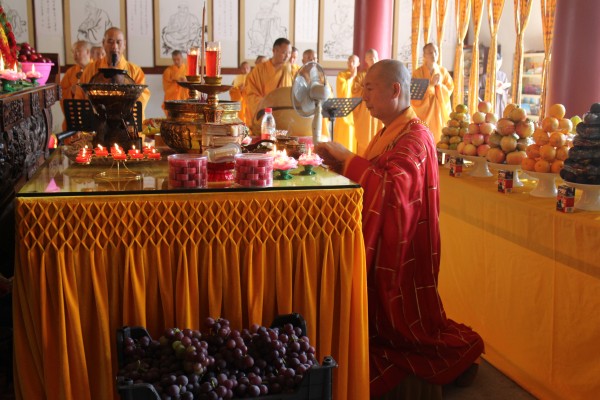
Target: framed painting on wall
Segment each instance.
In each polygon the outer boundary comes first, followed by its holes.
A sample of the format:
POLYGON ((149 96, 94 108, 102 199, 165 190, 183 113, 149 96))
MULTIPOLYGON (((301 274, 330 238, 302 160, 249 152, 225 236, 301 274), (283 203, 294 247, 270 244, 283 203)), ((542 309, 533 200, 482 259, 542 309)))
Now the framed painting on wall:
POLYGON ((354 12, 355 4, 354 0, 321 0, 320 16, 319 55, 320 64, 325 67, 334 68, 344 68, 347 64, 348 57, 353 54, 354 22, 354 12))
POLYGON ((33 18, 33 13, 32 0, 5 0, 0 1, 0 5, 3 9, 7 17, 8 22, 11 24, 15 38, 17 43, 21 43, 28 42, 31 46, 35 47, 34 39, 33 18))
POLYGON ((268 58, 272 57, 272 50, 274 41, 281 37, 288 38, 293 44, 293 22, 291 2, 276 0, 240 0, 240 16, 242 16, 240 22, 240 53, 239 62, 248 61, 252 65, 258 55, 262 55, 268 58))
POLYGON ((201 47, 201 39, 203 20, 204 18, 205 34, 205 41, 209 41, 211 29, 209 30, 211 18, 210 2, 178 0, 154 0, 154 43, 155 65, 165 66, 173 64, 171 55, 173 51, 178 50, 186 55, 191 47, 201 47), (205 14, 203 19, 203 10, 205 4, 205 14))
POLYGON ((66 58, 67 64, 74 64, 73 54, 70 50, 73 43, 80 40, 84 40, 89 42, 94 46, 101 46, 105 31, 109 28, 114 27, 120 28, 125 34, 126 30, 124 2, 119 0, 103 0, 102 2, 91 0, 82 1, 72 0, 64 0, 65 18, 65 40, 66 58))

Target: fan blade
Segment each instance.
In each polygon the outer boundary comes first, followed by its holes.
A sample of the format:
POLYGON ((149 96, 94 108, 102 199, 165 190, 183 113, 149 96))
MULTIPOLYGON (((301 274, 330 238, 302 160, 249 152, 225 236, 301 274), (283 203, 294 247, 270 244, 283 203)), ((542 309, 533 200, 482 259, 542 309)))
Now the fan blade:
POLYGON ((331 91, 328 85, 314 82, 311 86, 310 89, 310 97, 315 100, 324 100, 328 99, 331 95, 331 91))
POLYGON ((308 85, 306 81, 303 77, 296 77, 295 83, 293 86, 293 91, 294 99, 299 103, 300 103, 307 97, 308 97, 309 90, 308 85))

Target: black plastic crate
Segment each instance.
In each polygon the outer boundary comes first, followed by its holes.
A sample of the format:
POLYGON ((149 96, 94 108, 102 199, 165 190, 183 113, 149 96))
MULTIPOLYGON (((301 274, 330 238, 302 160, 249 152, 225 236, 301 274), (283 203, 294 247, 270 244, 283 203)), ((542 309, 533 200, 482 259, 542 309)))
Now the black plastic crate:
MULTIPOLYGON (((264 400, 332 400, 333 368, 337 367, 336 361, 330 356, 326 356, 318 367, 311 368, 306 374, 295 392, 268 395, 252 398, 245 397, 245 399, 264 400)), ((131 380, 117 379, 117 388, 122 400, 161 400, 160 396, 151 384, 145 383, 134 384, 131 380)), ((144 327, 130 327, 126 326, 117 330, 117 348, 119 367, 124 365, 123 343, 124 339, 129 338, 138 339, 145 336, 151 337, 144 327)), ((304 336, 306 333, 306 322, 300 314, 295 313, 277 316, 270 327, 283 327, 286 323, 290 323, 295 327, 300 327, 304 336)))

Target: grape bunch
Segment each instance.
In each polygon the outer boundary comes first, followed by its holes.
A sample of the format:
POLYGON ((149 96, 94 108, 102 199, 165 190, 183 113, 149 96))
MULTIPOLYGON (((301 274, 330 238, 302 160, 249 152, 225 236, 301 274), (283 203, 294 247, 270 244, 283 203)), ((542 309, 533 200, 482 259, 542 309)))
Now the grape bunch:
POLYGON ((311 368, 318 365, 315 355, 315 350, 300 328, 289 323, 279 328, 269 328, 255 324, 248 329, 240 331, 231 328, 227 319, 207 318, 205 322, 206 330, 202 332, 197 330, 169 328, 157 341, 145 336, 138 339, 126 338, 123 343, 124 364, 118 374, 118 379, 128 379, 136 383, 150 383, 163 400, 179 399, 183 400, 194 399, 211 400, 253 397, 258 397, 263 395, 293 392, 311 368))

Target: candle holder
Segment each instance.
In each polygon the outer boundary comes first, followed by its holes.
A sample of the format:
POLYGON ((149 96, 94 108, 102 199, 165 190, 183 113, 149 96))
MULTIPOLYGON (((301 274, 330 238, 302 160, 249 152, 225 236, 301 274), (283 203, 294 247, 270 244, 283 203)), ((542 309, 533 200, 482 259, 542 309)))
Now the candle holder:
MULTIPOLYGON (((179 85, 184 87, 190 90, 195 90, 207 94, 207 102, 209 110, 217 110, 219 102, 217 94, 228 91, 233 87, 230 85, 221 85, 205 84, 198 82, 191 82, 178 82, 179 85)), ((209 113, 208 117, 212 119, 206 120, 206 122, 217 122, 218 113, 212 113, 214 114, 209 113)))
POLYGON ((300 175, 308 176, 312 175, 316 175, 316 173, 314 170, 314 166, 312 165, 304 165, 304 170, 300 172, 300 175))
POLYGON ((101 179, 113 181, 139 180, 142 179, 142 174, 138 172, 133 171, 128 168, 126 164, 126 160, 114 160, 113 158, 113 163, 109 169, 105 171, 99 173, 94 176, 97 179, 101 179))
POLYGON ((39 85, 38 80, 39 78, 38 78, 33 77, 29 78, 31 83, 33 86, 37 86, 39 85))
POLYGON ((278 169, 275 171, 279 174, 273 179, 280 180, 287 180, 292 179, 292 176, 289 169, 285 170, 282 170, 278 169))
POLYGON ((14 82, 3 78, 1 79, 2 83, 2 91, 5 92, 14 92, 15 90, 16 89, 12 86, 14 82))
MULTIPOLYGON (((199 75, 187 75, 186 78, 187 82, 198 84, 202 83, 201 82, 201 76, 199 75)), ((201 96, 200 92, 194 89, 190 88, 188 88, 188 92, 190 99, 198 100, 201 96)))

